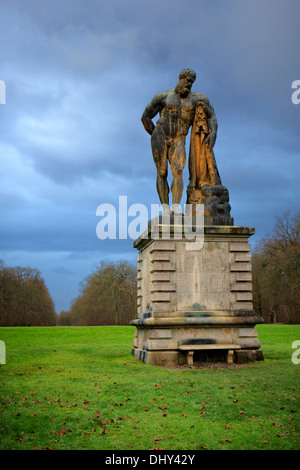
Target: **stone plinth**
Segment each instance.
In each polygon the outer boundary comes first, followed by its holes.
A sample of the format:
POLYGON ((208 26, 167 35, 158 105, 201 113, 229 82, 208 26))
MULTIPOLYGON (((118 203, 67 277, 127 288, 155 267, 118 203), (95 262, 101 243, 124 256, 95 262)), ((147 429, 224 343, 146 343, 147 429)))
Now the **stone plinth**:
MULTIPOLYGON (((204 242, 201 249, 187 249, 187 241, 191 245, 191 239, 174 239, 171 231, 171 239, 153 239, 162 231, 162 226, 158 226, 154 237, 150 227, 146 233, 133 244, 139 251, 137 261, 138 292, 137 294, 138 318, 131 323, 136 327, 133 351, 132 355, 148 364, 172 366, 191 362, 191 353, 194 361, 200 360, 204 353, 209 360, 218 360, 230 356, 235 363, 263 359, 255 325, 262 322, 261 318, 254 314, 252 300, 252 280, 250 246, 247 239, 255 232, 252 228, 233 226, 204 226, 204 242)), ((195 240, 195 247, 199 246, 195 240)))

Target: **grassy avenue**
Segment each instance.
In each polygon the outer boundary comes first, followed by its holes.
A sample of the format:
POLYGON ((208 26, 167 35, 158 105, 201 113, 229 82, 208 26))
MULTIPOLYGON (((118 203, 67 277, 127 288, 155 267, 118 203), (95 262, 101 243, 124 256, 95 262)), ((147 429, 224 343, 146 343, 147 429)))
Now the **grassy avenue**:
POLYGON ((261 325, 257 327, 265 360, 247 365, 219 366, 167 369, 162 367, 148 366, 132 358, 130 353, 134 334, 134 327, 54 327, 0 328, 0 338, 6 345, 6 364, 0 365, 0 450, 52 449, 57 450, 149 450, 153 449, 174 450, 216 450, 220 449, 243 450, 293 450, 300 449, 299 431, 300 411, 299 407, 300 365, 292 362, 293 342, 300 339, 300 325, 261 325))

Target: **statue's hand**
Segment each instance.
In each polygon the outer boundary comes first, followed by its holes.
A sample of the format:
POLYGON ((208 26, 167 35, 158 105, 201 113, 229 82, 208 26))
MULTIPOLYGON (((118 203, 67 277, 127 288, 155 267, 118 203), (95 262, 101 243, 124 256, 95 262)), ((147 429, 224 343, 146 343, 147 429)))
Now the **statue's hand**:
POLYGON ((187 187, 187 190, 188 192, 193 190, 195 187, 195 181, 190 181, 187 187))
POLYGON ((209 149, 213 149, 213 148, 215 144, 216 138, 216 134, 215 132, 211 132, 206 138, 204 142, 208 144, 209 149))
POLYGON ((151 136, 155 128, 155 126, 152 121, 151 119, 146 119, 142 120, 145 129, 151 136))

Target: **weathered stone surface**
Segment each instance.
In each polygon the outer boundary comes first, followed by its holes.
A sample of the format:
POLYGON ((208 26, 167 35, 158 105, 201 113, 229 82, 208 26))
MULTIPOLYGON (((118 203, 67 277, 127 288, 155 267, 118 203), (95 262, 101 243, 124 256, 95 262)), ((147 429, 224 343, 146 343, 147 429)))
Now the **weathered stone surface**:
POLYGON ((242 301, 252 302, 253 298, 253 296, 252 292, 236 292, 235 295, 235 299, 237 302, 240 301, 244 302, 242 301))
POLYGON ((148 333, 148 337, 151 339, 167 339, 172 337, 172 333, 170 329, 150 329, 148 333))
POLYGON ((234 280, 237 281, 252 281, 252 272, 238 272, 234 273, 234 280))
MULTIPOLYGON (((230 217, 230 213, 231 207, 229 203, 229 195, 228 190, 225 186, 221 185, 217 185, 203 184, 200 189, 187 189, 187 204, 192 204, 192 214, 196 216, 196 208, 198 204, 204 204, 204 216, 211 218, 216 218, 216 225, 224 225, 217 223, 219 219, 225 218, 227 222, 230 217)), ((233 219, 232 219, 230 225, 233 225, 233 219)))
POLYGON ((172 278, 170 272, 163 272, 159 271, 157 272, 152 272, 151 281, 152 283, 157 282, 170 282, 172 278))
POLYGON ((156 292, 160 292, 165 291, 174 292, 176 291, 176 287, 174 283, 158 282, 153 282, 151 286, 151 293, 156 292))
POLYGON ((158 250, 157 251, 153 251, 151 254, 151 261, 152 263, 156 261, 170 261, 170 254, 168 251, 158 250))
POLYGON ((133 355, 149 364, 174 365, 186 362, 189 356, 180 349, 182 344, 191 344, 198 345, 215 344, 217 349, 227 344, 232 344, 242 349, 242 353, 238 356, 237 351, 230 357, 248 361, 250 357, 263 357, 253 352, 260 348, 260 343, 254 326, 262 320, 253 312, 252 295, 252 282, 250 248, 248 237, 253 233, 253 229, 242 227, 215 226, 206 228, 203 249, 191 251, 186 249, 186 240, 145 240, 139 240, 136 245, 140 250, 138 291, 139 317, 131 323, 138 328, 134 343, 133 355), (244 352, 250 350, 249 356, 244 352))
POLYGON ((222 184, 213 150, 217 134, 217 122, 213 107, 205 95, 190 91, 197 75, 190 69, 184 69, 179 75, 178 84, 173 88, 157 94, 144 110, 142 121, 146 131, 151 135, 151 147, 157 172, 156 186, 160 202, 164 207, 164 214, 148 222, 148 229, 133 243, 139 252, 137 259, 137 302, 138 319, 132 322, 137 328, 132 355, 149 364, 176 365, 193 360, 194 349, 189 350, 188 355, 179 347, 186 345, 209 350, 227 348, 227 360, 231 363, 235 356, 239 361, 263 358, 257 336, 253 331, 255 324, 262 320, 253 312, 251 262, 249 238, 254 232, 254 228, 234 226, 230 213, 229 192, 222 184), (187 190, 187 203, 192 205, 192 216, 188 227, 184 227, 179 205, 183 190, 182 172, 186 161, 185 140, 191 126, 189 165, 189 184, 187 190), (195 215, 200 204, 204 204, 204 226, 198 227, 195 215), (173 207, 169 208, 169 187, 167 179, 169 163, 171 167, 173 180, 171 187, 173 207), (202 235, 193 241, 196 227, 202 235), (159 117, 155 125, 152 120, 159 112, 159 117), (170 215, 170 221, 166 221, 166 214, 170 215))
POLYGON ((236 242, 234 243, 230 243, 229 246, 229 250, 231 251, 235 251, 237 252, 242 251, 249 252, 251 249, 251 247, 249 243, 241 242, 236 243, 236 242))
POLYGON ((159 242, 155 241, 151 244, 150 253, 152 253, 158 251, 165 251, 163 252, 171 251, 171 252, 176 250, 174 243, 170 241, 160 240, 159 242))
POLYGON ((251 255, 250 253, 242 252, 237 252, 239 253, 234 253, 234 260, 232 261, 241 262, 250 262, 251 260, 251 255))
POLYGON ((239 328, 237 331, 237 335, 240 337, 257 337, 258 335, 257 330, 254 328, 239 328))
POLYGON ((248 282, 236 282, 232 284, 231 285, 231 292, 242 291, 252 291, 252 283, 248 282))
POLYGON ((217 167, 213 149, 217 134, 217 122, 214 110, 206 96, 201 93, 191 91, 192 85, 196 78, 196 73, 190 69, 185 69, 180 72, 176 86, 171 89, 156 94, 146 107, 141 118, 144 128, 151 136, 151 147, 154 161, 157 171, 156 187, 161 204, 169 207, 169 187, 167 179, 169 162, 171 168, 173 181, 171 187, 173 205, 172 209, 176 214, 181 201, 183 189, 183 179, 182 174, 186 160, 185 140, 191 126, 192 128, 190 141, 189 164, 189 189, 195 189, 206 183, 210 185, 221 185, 221 181, 217 167), (155 125, 152 120, 159 112, 159 118, 155 125), (172 158, 175 154, 177 158, 172 158))
POLYGON ((175 264, 173 263, 166 263, 162 261, 154 261, 152 264, 150 272, 152 273, 156 271, 175 271, 175 264))
POLYGON ((236 262, 230 265, 230 271, 235 272, 243 272, 247 271, 251 272, 252 270, 251 264, 249 263, 236 262))
POLYGON ((235 352, 235 362, 239 364, 240 363, 245 363, 253 361, 257 361, 264 360, 263 352, 261 350, 255 349, 253 350, 249 349, 245 349, 243 350, 239 350, 235 352))

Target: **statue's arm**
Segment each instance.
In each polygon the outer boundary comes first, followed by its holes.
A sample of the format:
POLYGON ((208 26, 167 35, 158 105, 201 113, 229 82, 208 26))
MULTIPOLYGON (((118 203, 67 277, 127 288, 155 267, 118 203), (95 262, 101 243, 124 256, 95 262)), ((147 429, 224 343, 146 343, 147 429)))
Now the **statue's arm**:
POLYGON ((210 149, 213 149, 216 140, 218 127, 217 120, 215 114, 214 108, 213 107, 206 96, 205 95, 201 93, 197 93, 196 95, 198 103, 200 101, 205 103, 205 109, 207 117, 208 125, 209 131, 210 129, 210 134, 206 137, 205 142, 207 142, 210 149))
POLYGON ((210 133, 206 139, 211 149, 214 147, 217 135, 218 125, 213 106, 208 102, 207 108, 208 122, 208 126, 210 130, 210 133))
POLYGON ((156 95, 155 96, 152 100, 146 107, 143 113, 141 120, 143 124, 146 131, 147 131, 151 136, 155 128, 155 126, 152 120, 160 111, 163 108, 165 95, 162 93, 160 93, 156 95))

